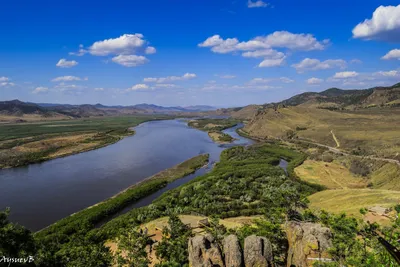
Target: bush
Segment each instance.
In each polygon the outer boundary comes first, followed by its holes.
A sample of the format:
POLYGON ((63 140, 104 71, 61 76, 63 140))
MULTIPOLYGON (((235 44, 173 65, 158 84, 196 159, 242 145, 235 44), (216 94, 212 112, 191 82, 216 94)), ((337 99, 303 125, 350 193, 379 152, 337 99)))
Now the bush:
POLYGON ((363 162, 359 160, 353 160, 351 163, 350 167, 350 171, 354 174, 364 176, 362 177, 366 177, 371 172, 369 167, 363 162))

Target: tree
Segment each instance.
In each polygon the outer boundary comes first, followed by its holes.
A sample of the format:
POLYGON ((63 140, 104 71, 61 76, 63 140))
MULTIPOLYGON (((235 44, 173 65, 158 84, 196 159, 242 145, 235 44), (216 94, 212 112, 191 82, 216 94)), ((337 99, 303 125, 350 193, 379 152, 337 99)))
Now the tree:
POLYGON ((122 235, 118 241, 118 265, 121 266, 144 267, 148 266, 149 262, 147 256, 146 247, 149 243, 150 239, 147 234, 137 228, 132 228, 125 233, 127 234, 122 235))

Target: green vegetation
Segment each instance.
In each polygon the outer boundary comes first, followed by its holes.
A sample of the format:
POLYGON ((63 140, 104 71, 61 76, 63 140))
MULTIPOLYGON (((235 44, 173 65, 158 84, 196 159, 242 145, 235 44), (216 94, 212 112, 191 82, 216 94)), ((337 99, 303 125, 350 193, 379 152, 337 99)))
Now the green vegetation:
POLYGON ((136 117, 113 117, 89 119, 64 121, 58 121, 35 123, 13 124, 8 124, 0 125, 0 168, 21 166, 50 159, 95 149, 114 143, 126 136, 134 134, 134 132, 128 129, 145 121, 169 118, 165 116, 138 116, 136 117))
POLYGON ((241 121, 234 119, 197 119, 199 120, 195 120, 189 121, 188 126, 204 131, 207 131, 209 135, 215 142, 222 143, 229 143, 233 141, 234 139, 229 135, 222 132, 224 130, 235 126, 241 121))

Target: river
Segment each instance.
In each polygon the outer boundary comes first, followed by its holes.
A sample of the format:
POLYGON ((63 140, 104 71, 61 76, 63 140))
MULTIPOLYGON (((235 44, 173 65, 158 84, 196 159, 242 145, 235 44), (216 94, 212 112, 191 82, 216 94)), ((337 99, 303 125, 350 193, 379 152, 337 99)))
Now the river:
MULTIPOLYGON (((6 207, 11 207, 10 220, 18 223, 34 231, 41 229, 58 220, 80 210, 97 203, 114 195, 128 187, 160 171, 171 167, 199 154, 210 153, 210 165, 218 161, 221 151, 233 145, 249 145, 252 141, 238 135, 235 130, 241 125, 223 131, 236 139, 233 144, 223 145, 218 145, 211 140, 207 133, 188 127, 185 120, 170 120, 146 122, 134 128, 136 133, 116 143, 100 149, 22 167, 0 170, 0 211, 6 207)), ((191 175, 170 184, 164 189, 138 202, 136 206, 148 204, 158 195, 164 191, 173 188, 206 172, 208 168, 204 168, 191 175)))

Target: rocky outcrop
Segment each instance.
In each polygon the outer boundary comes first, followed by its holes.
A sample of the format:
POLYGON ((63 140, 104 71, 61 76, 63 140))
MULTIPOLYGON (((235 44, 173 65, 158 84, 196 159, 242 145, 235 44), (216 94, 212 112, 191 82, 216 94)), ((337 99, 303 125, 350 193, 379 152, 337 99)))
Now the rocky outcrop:
POLYGON ((225 267, 221 251, 213 236, 209 234, 204 236, 198 235, 190 239, 189 240, 188 248, 189 256, 189 265, 195 267, 225 267))
POLYGON ((198 235, 190 239, 189 240, 189 266, 194 267, 270 267, 274 266, 273 261, 272 246, 269 240, 264 237, 261 237, 253 235, 246 238, 244 243, 244 250, 243 252, 239 241, 236 235, 230 235, 224 238, 222 242, 222 247, 219 247, 213 236, 209 234, 204 236, 198 235))
POLYGON ((223 241, 223 248, 225 259, 225 263, 226 267, 239 267, 243 266, 243 258, 242 251, 240 245, 239 240, 236 235, 230 235, 226 237, 225 237, 223 241))
POLYGON ((321 226, 320 224, 299 222, 289 222, 286 226, 286 230, 289 246, 287 262, 287 266, 305 267, 312 266, 315 261, 330 261, 330 257, 327 251, 332 245, 332 234, 329 228, 321 226))
POLYGON ((246 267, 255 266, 264 266, 266 267, 273 266, 273 262, 272 245, 268 239, 264 237, 261 237, 253 235, 246 238, 244 244, 244 261, 246 267))

